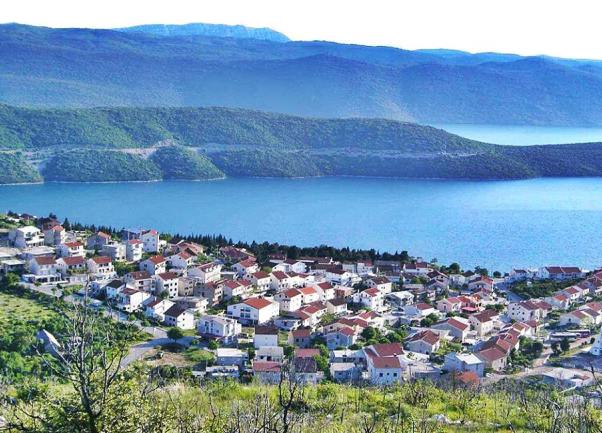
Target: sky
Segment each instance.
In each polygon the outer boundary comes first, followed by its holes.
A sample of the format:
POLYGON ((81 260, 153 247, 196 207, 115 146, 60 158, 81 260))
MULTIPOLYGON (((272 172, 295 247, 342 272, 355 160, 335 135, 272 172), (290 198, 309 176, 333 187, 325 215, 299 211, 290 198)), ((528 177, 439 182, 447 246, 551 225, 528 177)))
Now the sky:
POLYGON ((430 48, 448 48, 476 52, 491 51, 529 55, 544 54, 562 57, 602 59, 602 46, 598 29, 602 8, 600 0, 256 0, 3 0, 0 10, 0 22, 13 22, 54 27, 75 27, 108 28, 155 23, 178 24, 193 22, 232 24, 242 24, 254 27, 269 27, 282 32, 294 40, 322 40, 370 45, 385 45, 407 49, 430 48))

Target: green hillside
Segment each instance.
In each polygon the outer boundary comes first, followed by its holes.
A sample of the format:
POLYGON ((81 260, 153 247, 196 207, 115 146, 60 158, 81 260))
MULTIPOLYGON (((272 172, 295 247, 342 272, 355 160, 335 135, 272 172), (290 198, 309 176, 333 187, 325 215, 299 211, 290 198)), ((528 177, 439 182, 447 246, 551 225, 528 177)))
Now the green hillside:
MULTIPOLYGON (((0 148, 26 150, 31 159, 42 163, 44 179, 50 181, 106 181, 172 179, 207 179, 228 176, 288 177, 336 175, 422 178, 513 179, 546 176, 602 176, 602 146, 596 143, 565 145, 530 146, 499 146, 466 139, 435 128, 411 123, 380 119, 317 119, 248 110, 220 108, 108 108, 86 109, 28 109, 1 105, 0 110, 0 148), (146 149, 139 155, 124 149, 146 149), (165 146, 166 141, 177 145, 165 146)), ((25 164, 20 175, 15 172, 15 157, 6 151, 0 157, 3 164, 14 168, 5 172, 2 183, 39 180, 31 167, 25 164)))
POLYGON ((189 180, 214 179, 223 177, 224 173, 219 169, 208 159, 191 150, 181 146, 170 146, 160 148, 152 155, 151 160, 159 167, 163 174, 163 179, 184 179, 189 180))
POLYGON ((13 183, 29 183, 40 182, 42 179, 37 170, 28 163, 23 154, 19 152, 15 153, 4 152, 0 152, 0 184, 13 183))

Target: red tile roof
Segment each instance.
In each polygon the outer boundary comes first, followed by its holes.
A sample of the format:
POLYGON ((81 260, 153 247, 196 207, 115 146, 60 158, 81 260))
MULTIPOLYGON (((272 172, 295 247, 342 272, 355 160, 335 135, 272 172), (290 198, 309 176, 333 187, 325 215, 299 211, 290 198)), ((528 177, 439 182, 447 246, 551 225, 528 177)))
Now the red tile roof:
POLYGON ((251 307, 259 310, 269 306, 273 303, 265 299, 261 298, 249 298, 242 302, 251 307))

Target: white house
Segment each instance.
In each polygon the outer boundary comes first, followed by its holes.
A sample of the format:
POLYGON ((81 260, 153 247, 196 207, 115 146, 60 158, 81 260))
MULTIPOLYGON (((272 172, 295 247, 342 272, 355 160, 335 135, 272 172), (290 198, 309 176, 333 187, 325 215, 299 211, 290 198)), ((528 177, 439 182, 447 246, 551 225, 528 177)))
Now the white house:
POLYGON ((248 259, 238 262, 231 267, 237 273, 238 277, 248 277, 252 274, 259 271, 259 266, 254 259, 248 259))
POLYGON ((138 310, 142 308, 144 302, 149 299, 151 295, 145 292, 140 291, 135 289, 127 287, 119 293, 117 297, 118 302, 117 307, 122 310, 128 312, 133 312, 138 310))
POLYGON ((205 284, 218 281, 221 277, 221 273, 222 265, 218 263, 212 262, 193 267, 188 270, 188 275, 194 278, 201 284, 205 284))
POLYGON ((176 304, 169 308, 164 314, 164 323, 169 326, 174 326, 186 330, 195 328, 194 319, 194 315, 185 308, 176 304))
POLYGON ((229 343, 235 340, 237 336, 241 333, 242 327, 238 321, 234 319, 222 316, 212 315, 205 315, 200 318, 197 325, 197 332, 202 336, 217 339, 229 343))
POLYGON ((159 234, 156 230, 148 230, 141 235, 140 239, 143 243, 143 248, 144 252, 151 253, 157 253, 161 251, 161 244, 159 234))
POLYGON ((458 317, 452 317, 454 318, 449 318, 441 322, 435 324, 430 327, 434 329, 449 331, 449 334, 454 337, 457 341, 462 342, 467 338, 470 329, 470 325, 465 319, 458 317))
POLYGON ((153 278, 148 272, 144 271, 134 271, 125 275, 124 279, 127 283, 135 288, 148 292, 154 292, 154 285, 155 283, 153 278))
POLYGON ((227 306, 227 312, 228 316, 239 320, 244 323, 255 324, 262 324, 268 322, 279 315, 279 304, 264 298, 249 298, 240 303, 227 306))
POLYGON ((56 224, 44 230, 44 241, 45 245, 52 246, 56 246, 61 244, 65 242, 67 237, 67 234, 64 228, 60 224, 56 224))
POLYGON ((112 242, 102 247, 101 254, 110 257, 114 261, 126 261, 126 248, 125 244, 117 242, 112 242))
POLYGON ((163 322, 165 318, 165 312, 175 304, 167 299, 163 299, 155 298, 150 302, 145 305, 145 315, 158 321, 163 322))
POLYGON ((180 269, 186 269, 194 264, 195 260, 195 256, 191 255, 187 251, 183 251, 169 257, 168 260, 170 266, 180 269))
POLYGON ((384 294, 388 294, 392 292, 392 282, 387 278, 383 276, 375 276, 369 277, 366 281, 367 285, 372 288, 376 288, 384 294))
POLYGON ((86 259, 82 256, 69 256, 67 257, 62 257, 57 260, 56 263, 57 268, 62 275, 65 276, 71 273, 75 273, 82 272, 86 269, 86 259))
POLYGON ((374 311, 381 311, 384 306, 384 296, 382 292, 376 288, 371 288, 363 291, 355 295, 354 296, 354 302, 362 305, 374 311))
POLYGON ((432 354, 438 350, 440 346, 440 336, 436 333, 429 329, 418 332, 408 338, 406 342, 407 349, 411 351, 429 355, 432 354))
POLYGON ((280 306, 280 311, 285 312, 292 312, 296 311, 300 309, 303 303, 303 296, 301 292, 297 289, 289 289, 278 293, 274 298, 278 302, 280 306))
POLYGON ((535 300, 528 300, 525 301, 510 303, 507 310, 507 316, 511 319, 522 322, 527 322, 531 320, 539 321, 546 317, 548 312, 552 307, 546 302, 535 300))
POLYGON ((112 262, 111 258, 106 256, 99 256, 90 258, 86 261, 88 272, 98 278, 110 278, 116 275, 112 262))
POLYGON ((294 288, 294 283, 295 279, 291 276, 284 272, 280 271, 275 271, 270 274, 271 281, 270 286, 271 289, 279 292, 287 289, 294 288))
POLYGON ((256 326, 253 339, 254 348, 258 348, 266 346, 278 346, 278 337, 279 333, 277 328, 273 326, 256 326))
POLYGON ((480 377, 484 377, 485 364, 482 360, 472 353, 460 353, 452 352, 445 355, 443 369, 452 372, 460 372, 471 371, 475 373, 480 377))
POLYGON ((131 239, 126 242, 126 259, 131 262, 137 262, 141 260, 143 255, 143 242, 138 239, 131 239))
POLYGON ((179 276, 172 272, 165 272, 154 275, 155 287, 155 292, 157 295, 163 292, 167 292, 169 298, 174 298, 178 296, 179 292, 179 276))
POLYGON ((85 257, 84 245, 80 242, 67 242, 62 244, 58 245, 57 250, 57 254, 61 257, 71 257, 78 256, 85 257))
POLYGON ((390 385, 395 383, 399 383, 402 379, 404 370, 400 360, 399 356, 403 354, 403 350, 400 344, 396 343, 388 344, 376 344, 363 349, 365 356, 369 378, 371 383, 375 385, 390 385))
POLYGON ((145 271, 152 275, 158 274, 166 272, 166 259, 162 256, 156 255, 152 256, 145 260, 140 262, 139 267, 141 271, 145 271))
POLYGON ((223 295, 224 299, 229 300, 235 297, 239 297, 244 299, 252 294, 253 288, 251 282, 243 279, 244 280, 225 280, 223 287, 223 295))
POLYGON ((270 275, 265 272, 260 271, 250 274, 249 279, 257 289, 259 293, 269 290, 271 281, 270 275))
POLYGON ((44 240, 44 236, 43 232, 36 227, 32 226, 26 226, 14 229, 9 232, 9 239, 15 247, 20 248, 28 248, 42 246, 45 244, 44 240))
POLYGON ((287 259, 273 267, 273 271, 279 271, 287 273, 292 273, 290 272, 299 273, 305 273, 307 270, 306 264, 303 261, 290 259, 287 259))

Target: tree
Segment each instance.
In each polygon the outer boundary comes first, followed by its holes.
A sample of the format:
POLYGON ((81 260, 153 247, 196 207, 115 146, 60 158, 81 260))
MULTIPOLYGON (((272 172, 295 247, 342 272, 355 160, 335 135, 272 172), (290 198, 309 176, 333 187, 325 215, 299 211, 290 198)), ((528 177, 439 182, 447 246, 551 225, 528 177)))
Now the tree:
POLYGON ((218 341, 212 340, 208 343, 208 348, 212 350, 217 350, 219 347, 218 341))
POLYGON ((182 330, 178 327, 172 327, 168 330, 167 335, 168 337, 175 342, 184 337, 184 334, 182 330))
POLYGON ((570 349, 570 343, 569 341, 566 337, 562 339, 560 343, 560 348, 562 352, 568 352, 570 349))

